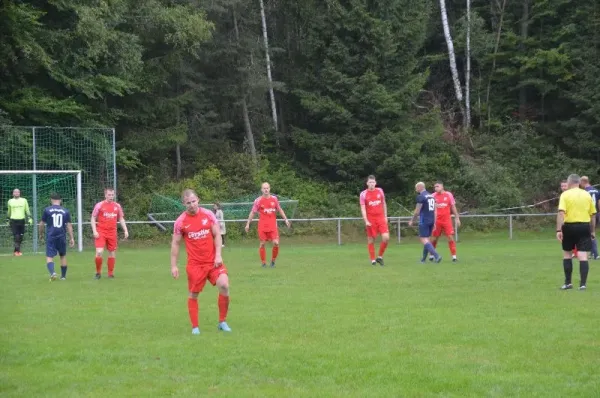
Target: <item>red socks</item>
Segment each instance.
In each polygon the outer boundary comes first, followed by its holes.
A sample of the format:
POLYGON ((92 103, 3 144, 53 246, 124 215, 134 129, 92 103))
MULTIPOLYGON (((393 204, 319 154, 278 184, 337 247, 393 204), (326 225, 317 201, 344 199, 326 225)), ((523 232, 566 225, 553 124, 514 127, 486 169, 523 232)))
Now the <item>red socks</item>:
POLYGON ((102 267, 103 258, 101 257, 95 257, 96 273, 99 274, 101 273, 102 267))
POLYGON ((449 241, 448 243, 451 254, 451 255, 455 256, 456 254, 456 242, 454 241, 449 241))
POLYGON ((368 250, 371 261, 375 261, 375 248, 374 243, 368 243, 368 250))
POLYGON ((197 328, 199 323, 198 320, 199 315, 198 312, 199 307, 197 297, 196 299, 188 298, 188 310, 191 323, 192 324, 192 328, 197 328))
POLYGON ((219 318, 219 322, 223 322, 225 321, 227 316, 230 298, 219 293, 218 300, 219 318))
POLYGON ((275 261, 278 255, 279 250, 279 246, 273 246, 272 249, 272 261, 275 261))
POLYGON ((266 251, 265 247, 260 247, 259 249, 259 253, 261 261, 264 265, 266 262, 266 251))
POLYGON ((108 276, 113 275, 116 261, 116 258, 114 257, 110 257, 107 259, 108 271, 108 276))
MULTIPOLYGON (((192 323, 192 328, 197 328, 199 325, 199 306, 197 298, 196 299, 188 298, 188 309, 191 325, 192 323)), ((218 298, 219 322, 225 322, 228 312, 229 304, 230 300, 229 296, 225 296, 219 293, 218 298)))
POLYGON ((383 240, 380 244, 378 255, 379 257, 383 257, 385 251, 388 245, 388 242, 383 242, 383 240))

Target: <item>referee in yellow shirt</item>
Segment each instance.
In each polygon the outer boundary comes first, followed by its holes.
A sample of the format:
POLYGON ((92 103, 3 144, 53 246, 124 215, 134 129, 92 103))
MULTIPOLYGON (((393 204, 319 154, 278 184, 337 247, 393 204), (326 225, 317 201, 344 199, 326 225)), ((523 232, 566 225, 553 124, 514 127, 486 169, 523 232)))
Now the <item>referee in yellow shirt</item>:
POLYGON ((27 199, 20 197, 20 189, 14 189, 13 194, 13 198, 8 201, 8 217, 14 240, 14 256, 21 256, 21 245, 25 231, 26 220, 30 225, 32 222, 31 215, 27 199))
POLYGON ((596 208, 589 193, 579 187, 580 183, 580 177, 576 174, 572 174, 567 178, 568 189, 561 194, 559 202, 556 230, 557 234, 557 239, 562 242, 563 256, 563 263, 565 278, 565 282, 561 289, 566 290, 573 288, 572 281, 573 262, 571 252, 576 246, 578 250, 578 259, 580 263, 580 290, 585 290, 589 271, 588 254, 592 247, 592 239, 595 239, 595 220, 596 208))

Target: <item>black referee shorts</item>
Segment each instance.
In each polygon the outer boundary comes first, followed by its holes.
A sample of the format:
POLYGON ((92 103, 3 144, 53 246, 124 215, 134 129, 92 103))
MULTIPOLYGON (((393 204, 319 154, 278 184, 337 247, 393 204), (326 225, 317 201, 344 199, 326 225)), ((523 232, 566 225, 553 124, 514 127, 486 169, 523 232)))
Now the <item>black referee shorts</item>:
POLYGON ((576 247, 578 251, 591 251, 592 247, 592 243, 590 227, 590 223, 565 223, 562 228, 563 235, 562 246, 563 251, 572 251, 576 247))

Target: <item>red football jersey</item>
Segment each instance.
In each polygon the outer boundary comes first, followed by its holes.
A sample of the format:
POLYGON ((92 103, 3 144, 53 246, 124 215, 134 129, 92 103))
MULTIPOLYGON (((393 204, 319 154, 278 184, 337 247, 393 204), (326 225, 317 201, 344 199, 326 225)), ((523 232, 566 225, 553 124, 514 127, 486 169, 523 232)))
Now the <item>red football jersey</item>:
POLYGON ((183 236, 185 242, 188 259, 186 264, 205 266, 214 264, 216 252, 212 230, 212 226, 218 222, 214 214, 211 211, 201 208, 194 216, 184 211, 177 219, 174 226, 174 234, 183 236))
POLYGON ((103 201, 96 204, 91 215, 96 218, 97 225, 97 229, 102 232, 116 232, 117 228, 117 223, 120 218, 125 216, 124 215, 122 208, 120 204, 116 202, 111 202, 103 201))
POLYGON ((367 189, 361 192, 360 197, 360 204, 365 205, 367 217, 370 218, 385 217, 384 207, 385 197, 383 190, 380 188, 376 188, 371 191, 367 189))
POLYGON ((438 193, 436 192, 432 194, 436 202, 437 214, 437 219, 449 219, 451 216, 451 207, 455 204, 455 200, 451 192, 446 191, 442 193, 438 193))
POLYGON ((256 199, 253 206, 252 211, 259 213, 258 230, 265 232, 271 232, 277 230, 277 213, 280 206, 277 197, 270 195, 269 197, 265 197, 261 196, 256 199))

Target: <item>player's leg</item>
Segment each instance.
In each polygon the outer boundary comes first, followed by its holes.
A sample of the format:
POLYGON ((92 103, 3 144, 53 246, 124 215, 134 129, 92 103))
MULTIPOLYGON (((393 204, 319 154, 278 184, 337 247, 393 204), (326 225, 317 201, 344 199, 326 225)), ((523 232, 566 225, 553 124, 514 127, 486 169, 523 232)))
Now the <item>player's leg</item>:
POLYGON ((442 225, 442 230, 446 237, 447 237, 449 249, 452 257, 452 261, 455 262, 457 261, 457 256, 456 243, 454 239, 454 231, 455 233, 452 223, 452 221, 448 221, 442 225))
MULTIPOLYGON (((436 223, 431 235, 430 241, 435 250, 436 248, 437 250, 437 244, 438 240, 442 233, 441 223, 437 222, 436 223)), ((433 255, 429 255, 429 260, 432 261, 435 259, 433 255)))
POLYGON ((278 231, 273 231, 272 233, 271 231, 269 238, 272 242, 273 246, 272 247, 272 258, 270 266, 273 268, 275 267, 275 263, 278 256, 279 250, 279 236, 278 231))
POLYGON ((437 252, 429 240, 434 228, 434 224, 426 225, 426 224, 419 225, 419 236, 420 240, 423 245, 423 255, 421 260, 424 264, 428 253, 434 256, 435 261, 439 263, 442 258, 437 252))
POLYGON ((377 226, 377 231, 381 236, 381 240, 378 253, 378 256, 375 261, 384 267, 384 263, 383 256, 388 245, 389 239, 389 231, 387 223, 387 220, 383 219, 378 222, 376 228, 377 226))
POLYGON ((578 258, 580 265, 580 290, 584 290, 586 289, 588 273, 589 273, 588 251, 591 251, 592 247, 592 243, 591 234, 589 230, 589 226, 586 224, 577 225, 578 233, 578 238, 576 243, 578 250, 578 258))
POLYGON ((116 233, 114 236, 107 237, 107 245, 108 255, 107 262, 108 274, 108 278, 114 279, 114 272, 116 261, 117 239, 116 233))
POLYGON ((226 236, 225 234, 221 234, 222 242, 222 247, 225 247, 225 242, 226 236))
POLYGON ((46 263, 50 278, 51 281, 56 280, 57 276, 55 269, 54 258, 58 253, 56 245, 57 241, 56 239, 51 238, 46 241, 46 263))
MULTIPOLYGON (((593 238, 591 242, 591 258, 595 260, 596 260, 599 258, 598 254, 598 250, 597 239, 595 238, 593 238)), ((596 225, 598 225, 598 214, 597 214, 593 217, 596 217, 596 225)))
POLYGON ((11 220, 13 219, 9 220, 10 227, 13 238, 13 244, 14 248, 13 253, 16 257, 18 255, 18 251, 17 236, 18 236, 16 223, 15 220, 11 220))
POLYGON ((219 313, 219 318, 218 329, 227 332, 232 332, 226 321, 229 307, 230 299, 229 282, 227 269, 225 265, 221 265, 220 267, 211 269, 208 275, 209 282, 218 288, 218 301, 217 301, 219 313))
POLYGON ((206 268, 186 266, 186 271, 188 282, 188 304, 187 302, 189 318, 192 328, 192 334, 200 334, 199 325, 199 310, 198 295, 203 289, 206 282, 208 271, 206 268))
POLYGON ((261 262, 262 268, 266 267, 266 250, 265 246, 267 239, 268 241, 267 233, 263 231, 259 230, 258 232, 259 238, 259 255, 261 262))
POLYGON ((22 255, 21 246, 23 239, 25 231, 25 220, 11 220, 11 226, 13 227, 14 247, 14 255, 18 256, 22 255))
POLYGON ((96 270, 95 279, 99 279, 101 278, 103 258, 104 247, 106 246, 106 240, 104 234, 100 233, 98 238, 95 239, 95 262, 96 270))
POLYGON ((572 252, 575 246, 575 241, 573 237, 573 232, 571 229, 571 225, 566 224, 562 226, 563 238, 561 243, 563 251, 563 266, 564 274, 565 278, 564 283, 561 287, 561 290, 567 290, 573 288, 572 282, 573 260, 572 252))
POLYGON ((371 226, 366 226, 365 229, 367 237, 367 245, 369 256, 370 261, 372 265, 376 265, 375 249, 374 242, 375 239, 377 235, 377 231, 373 222, 374 221, 368 220, 371 224, 371 226))
POLYGON ((66 259, 67 248, 66 237, 65 237, 63 238, 62 238, 57 246, 58 255, 59 255, 61 263, 61 280, 66 280, 67 266, 67 257, 66 259))

